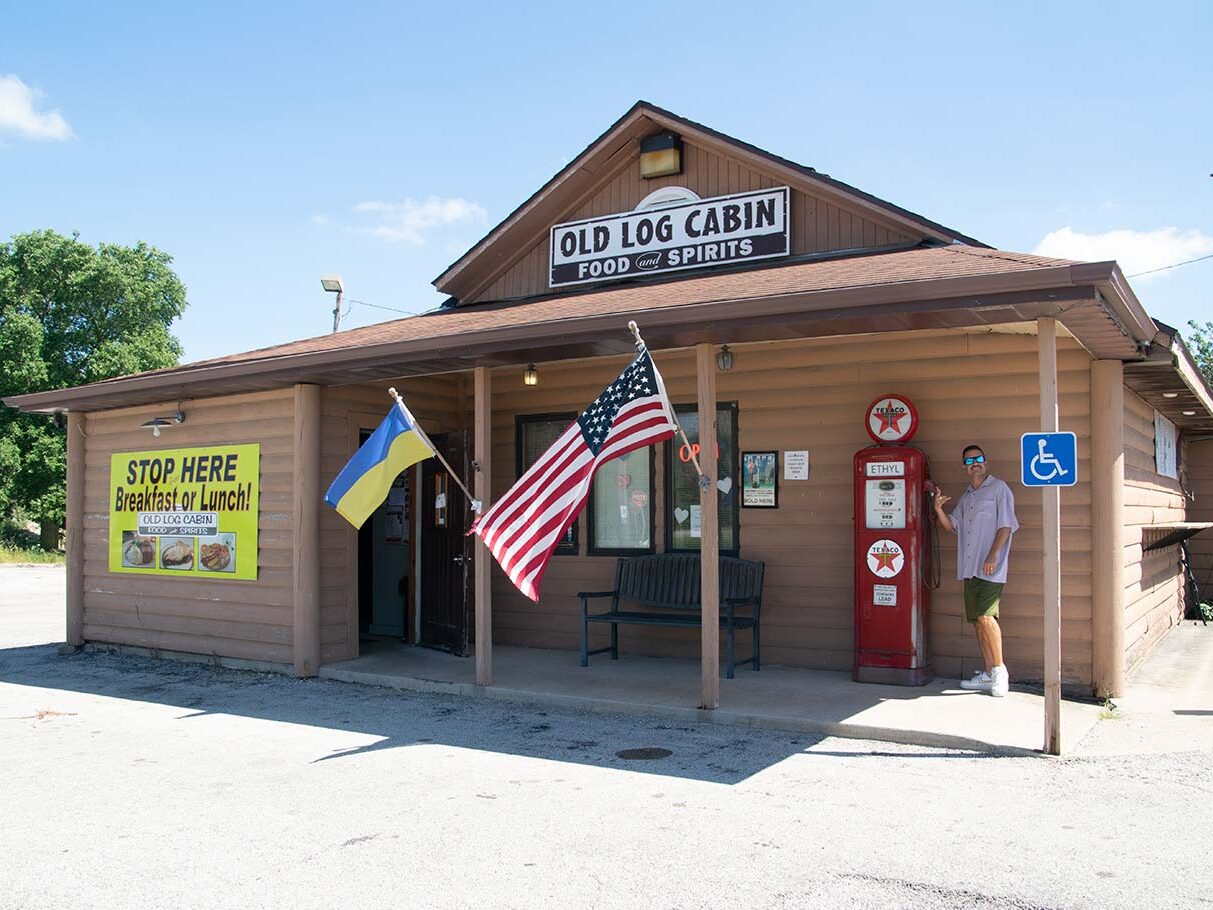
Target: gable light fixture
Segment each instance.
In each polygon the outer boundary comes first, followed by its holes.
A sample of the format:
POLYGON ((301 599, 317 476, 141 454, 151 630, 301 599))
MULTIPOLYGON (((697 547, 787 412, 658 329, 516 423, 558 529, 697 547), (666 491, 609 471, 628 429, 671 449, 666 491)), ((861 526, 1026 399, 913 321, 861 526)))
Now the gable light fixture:
POLYGON ((640 173, 642 178, 649 179, 680 174, 683 169, 683 145, 681 137, 671 131, 665 131, 643 138, 640 145, 640 173))
POLYGON ((529 386, 536 386, 538 383, 538 373, 534 364, 530 362, 524 371, 523 378, 524 385, 529 386))

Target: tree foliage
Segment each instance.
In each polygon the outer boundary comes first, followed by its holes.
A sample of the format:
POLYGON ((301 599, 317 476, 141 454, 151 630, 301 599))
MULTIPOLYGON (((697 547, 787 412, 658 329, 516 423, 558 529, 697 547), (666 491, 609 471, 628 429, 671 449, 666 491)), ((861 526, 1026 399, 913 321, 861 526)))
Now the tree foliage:
POLYGON ((1189 349, 1209 385, 1213 385, 1213 322, 1199 323, 1191 319, 1188 323, 1191 330, 1186 339, 1189 349))
MULTIPOLYGON (((168 329, 186 306, 185 288, 170 267, 171 256, 141 241, 132 247, 102 243, 95 248, 50 230, 18 234, 0 246, 0 397, 80 385, 134 372, 175 366, 183 349, 168 329)), ((66 458, 65 432, 44 415, 25 415, 0 407, 0 516, 8 516, 16 508, 35 521, 64 523, 66 458)))

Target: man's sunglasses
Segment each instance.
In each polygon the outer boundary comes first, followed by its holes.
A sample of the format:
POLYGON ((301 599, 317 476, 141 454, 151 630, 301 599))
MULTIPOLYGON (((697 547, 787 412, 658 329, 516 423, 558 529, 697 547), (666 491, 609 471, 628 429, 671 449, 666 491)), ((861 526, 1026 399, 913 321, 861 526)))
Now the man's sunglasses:
POLYGON ((976 464, 984 464, 985 460, 985 455, 979 455, 977 456, 964 457, 963 462, 965 466, 970 466, 976 464))

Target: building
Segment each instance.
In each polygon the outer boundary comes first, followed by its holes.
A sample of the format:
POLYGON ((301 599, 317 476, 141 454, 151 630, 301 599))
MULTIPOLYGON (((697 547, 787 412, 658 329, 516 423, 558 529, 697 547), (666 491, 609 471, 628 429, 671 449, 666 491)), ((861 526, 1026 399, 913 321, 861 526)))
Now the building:
MULTIPOLYGON (((640 453, 601 472, 589 507, 552 560, 538 605, 523 598, 467 536, 463 501, 432 460, 409 471, 375 518, 359 533, 320 502, 325 488, 391 404, 385 389, 394 385, 449 457, 491 501, 619 371, 633 349, 627 321, 637 321, 693 434, 699 390, 715 387, 720 449, 720 549, 766 562, 764 663, 842 670, 851 667, 853 634, 852 456, 869 443, 863 416, 873 398, 896 391, 917 405, 920 446, 940 487, 955 495, 964 487, 961 446, 976 440, 1016 492, 1020 522, 1002 618, 1007 661, 1018 679, 1043 679, 1042 493, 1018 486, 1019 440, 1052 404, 1049 365, 1054 357, 1060 427, 1076 433, 1079 482, 1060 494, 1062 682, 1075 690, 1112 695, 1185 610, 1185 574, 1177 539, 1213 519, 1213 397, 1176 332, 1151 320, 1115 262, 1074 262, 999 250, 818 172, 640 102, 433 282, 450 299, 432 313, 168 369, 5 400, 23 411, 66 413, 68 422, 68 639, 248 660, 312 676, 319 665, 355 657, 369 635, 476 653, 482 682, 491 682, 491 643, 576 651, 580 629, 576 592, 610 587, 616 555, 699 547, 690 516, 697 495, 674 443, 640 453), (739 459, 743 452, 776 452, 780 475, 777 508, 739 508, 739 459), (238 524, 185 528, 135 527, 137 512, 171 517, 182 506, 201 515, 240 513, 238 524), (156 471, 193 484, 191 499, 129 499, 132 489, 155 492, 156 471), (788 452, 806 452, 804 480, 783 477, 788 452), (733 360, 727 372, 716 365, 725 344, 733 360), (673 227, 661 215, 689 213, 673 227)), ((944 536, 942 583, 930 604, 929 645, 936 674, 965 676, 979 665, 977 646, 964 620, 953 542, 944 536)), ((630 652, 696 656, 700 641, 684 630, 651 628, 628 635, 630 652)))

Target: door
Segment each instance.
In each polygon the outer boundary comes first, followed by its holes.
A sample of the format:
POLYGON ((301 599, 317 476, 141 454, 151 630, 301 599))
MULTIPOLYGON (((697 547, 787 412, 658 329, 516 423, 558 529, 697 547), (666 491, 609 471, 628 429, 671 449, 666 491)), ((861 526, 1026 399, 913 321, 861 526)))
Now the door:
MULTIPOLYGON (((431 458, 422 462, 422 487, 419 505, 421 524, 421 561, 420 644, 444 649, 461 656, 468 654, 468 583, 471 558, 471 539, 465 536, 469 526, 469 510, 466 498, 437 459, 431 458)), ((462 478, 466 477, 467 453, 467 433, 457 432, 432 437, 433 443, 462 478)))

